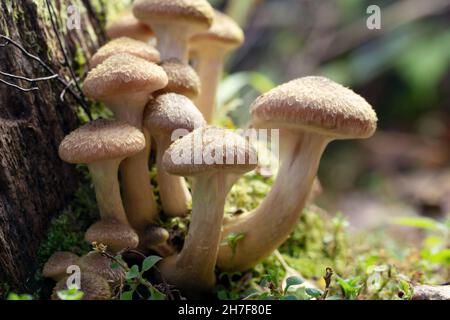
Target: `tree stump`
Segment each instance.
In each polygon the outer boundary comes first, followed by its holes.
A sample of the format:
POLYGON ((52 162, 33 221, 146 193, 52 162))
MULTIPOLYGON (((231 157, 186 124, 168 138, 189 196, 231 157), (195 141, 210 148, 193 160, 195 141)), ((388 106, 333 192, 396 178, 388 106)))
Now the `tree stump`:
MULTIPOLYGON (((44 236, 50 219, 59 213, 69 201, 78 184, 78 177, 73 167, 64 163, 59 159, 57 151, 60 142, 66 134, 78 126, 77 110, 80 106, 68 91, 61 102, 60 95, 64 88, 56 79, 32 83, 0 75, 1 79, 23 87, 38 87, 39 91, 23 92, 0 82, 0 297, 7 288, 22 292, 31 292, 33 288, 33 279, 36 269, 36 256, 39 245, 44 236)), ((40 58, 68 82, 71 80, 68 66, 63 66, 64 56, 56 35, 60 35, 68 59, 80 76, 82 65, 105 39, 103 30, 104 8, 102 0, 50 0, 50 4, 54 9, 55 27, 52 26, 50 13, 47 0, 7 0, 0 3, 0 33, 19 43, 30 53, 40 58), (81 28, 69 28, 67 22, 79 13, 81 28)), ((0 47, 0 71, 31 78, 50 76, 49 72, 12 45, 0 47)), ((0 45, 6 42, 0 38, 0 45)))

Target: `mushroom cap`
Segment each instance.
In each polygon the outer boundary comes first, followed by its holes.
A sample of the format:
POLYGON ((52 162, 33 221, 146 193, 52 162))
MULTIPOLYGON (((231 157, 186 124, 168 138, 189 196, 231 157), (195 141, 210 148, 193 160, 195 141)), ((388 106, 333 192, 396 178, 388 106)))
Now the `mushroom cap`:
MULTIPOLYGON (((84 294, 81 300, 108 300, 112 298, 111 291, 110 287, 107 281, 99 275, 86 272, 81 272, 80 283, 81 288, 80 289, 84 294)), ((53 290, 52 297, 51 295, 52 300, 60 300, 56 292, 67 290, 67 281, 68 277, 65 277, 57 283, 53 290)))
POLYGON ((351 90, 324 77, 311 76, 294 80, 273 89, 255 100, 251 107, 252 122, 255 127, 285 127, 316 132, 337 139, 364 138, 370 137, 375 132, 377 123, 377 116, 369 103, 363 98, 351 90))
POLYGON ((96 242, 106 245, 108 250, 115 253, 127 248, 132 249, 138 247, 139 239, 137 234, 130 226, 113 221, 108 221, 102 220, 93 224, 87 231, 85 235, 85 240, 90 243, 96 242))
POLYGON ((212 43, 216 43, 219 45, 226 46, 231 48, 235 48, 241 46, 245 38, 244 33, 237 23, 230 17, 223 13, 215 9, 213 23, 209 30, 205 32, 198 33, 193 36, 190 41, 191 46, 194 46, 195 49, 205 49, 201 46, 206 42, 210 44, 212 43))
POLYGON ((157 22, 167 21, 172 24, 176 22, 194 24, 202 27, 207 30, 211 25, 213 20, 214 12, 210 4, 205 0, 137 0, 133 7, 133 13, 138 20, 152 21, 157 22))
POLYGON ((123 53, 127 53, 132 55, 143 59, 150 62, 157 63, 160 61, 160 55, 157 49, 150 45, 141 41, 135 40, 131 38, 127 37, 121 37, 113 40, 109 42, 103 46, 95 53, 91 59, 90 63, 92 68, 94 68, 103 62, 110 57, 114 55, 123 53))
POLYGON ((64 138, 59 147, 59 155, 61 159, 69 163, 84 163, 86 164, 97 161, 129 157, 138 153, 145 148, 145 138, 142 132, 136 128, 123 122, 112 120, 99 119, 86 124, 72 132, 64 138))
POLYGON ((168 79, 163 69, 159 66, 153 63, 127 53, 122 53, 111 56, 95 68, 90 71, 84 83, 84 92, 87 97, 98 100, 108 97, 145 91, 150 93, 163 88, 167 85, 168 79))
POLYGON ((149 102, 146 108, 144 116, 144 124, 150 134, 157 135, 166 135, 170 136, 174 130, 181 129, 192 131, 197 128, 205 126, 206 124, 202 114, 192 102, 186 97, 182 95, 174 93, 168 93, 159 96, 149 102))
POLYGON ((125 280, 125 271, 121 268, 112 269, 111 265, 112 263, 111 259, 103 255, 99 252, 96 251, 92 251, 87 254, 83 256, 78 260, 78 264, 82 272, 96 274, 104 278, 109 283, 111 288, 115 288, 121 285, 125 280))
POLYGON ((195 99, 199 95, 201 86, 201 82, 199 77, 195 70, 190 66, 181 62, 177 59, 173 58, 172 59, 168 59, 162 62, 161 66, 166 73, 169 79, 168 84, 165 88, 161 89, 158 93, 167 93, 171 92, 183 95, 191 99, 195 99))
POLYGON ((69 252, 58 251, 60 252, 56 252, 48 259, 43 268, 42 275, 46 278, 51 278, 58 281, 67 276, 67 268, 72 265, 76 265, 79 258, 77 255, 69 252))
POLYGON ((257 162, 252 159, 257 159, 256 151, 245 138, 228 130, 211 126, 207 127, 199 128, 173 143, 165 153, 163 157, 163 167, 170 174, 182 176, 193 176, 220 171, 222 172, 242 174, 256 168, 257 162), (206 154, 213 156, 217 155, 218 161, 212 161, 212 163, 205 159, 206 154), (198 153, 204 156, 201 159, 195 158, 198 153), (182 161, 178 161, 177 156, 182 155, 182 161), (176 155, 174 162, 173 155, 176 155))
POLYGON ((148 41, 154 34, 150 27, 141 22, 135 17, 131 11, 129 11, 121 15, 115 20, 107 24, 106 29, 107 35, 112 39, 123 37, 128 37, 132 38, 136 40, 144 41, 148 41))
POLYGON ((144 233, 141 237, 141 242, 145 244, 146 247, 156 246, 160 244, 164 243, 169 239, 170 235, 168 231, 164 228, 155 225, 151 225, 146 228, 146 229, 144 233))

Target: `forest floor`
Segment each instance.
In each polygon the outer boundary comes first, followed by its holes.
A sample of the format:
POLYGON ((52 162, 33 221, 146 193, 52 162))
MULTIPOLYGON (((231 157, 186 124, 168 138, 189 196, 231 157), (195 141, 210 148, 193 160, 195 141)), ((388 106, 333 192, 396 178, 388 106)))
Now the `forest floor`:
MULTIPOLYGON (((342 213, 328 213, 316 205, 310 204, 305 209, 293 233, 277 252, 248 272, 232 274, 226 273, 217 273, 218 284, 211 299, 298 299, 305 300, 323 297, 323 292, 327 291, 327 299, 410 299, 413 286, 420 284, 443 284, 450 279, 450 254, 449 249, 450 221, 440 222, 429 218, 417 217, 405 217, 394 219, 390 223, 416 235, 413 242, 403 243, 384 227, 355 231, 342 213)), ((41 266, 55 251, 70 251, 80 255, 87 253, 92 249, 84 240, 84 232, 98 217, 94 193, 85 169, 80 167, 86 178, 69 207, 59 216, 52 221, 46 241, 42 245, 38 255, 41 266)), ((232 188, 225 210, 229 213, 247 211, 257 206, 263 199, 269 189, 273 179, 255 172, 245 176, 232 188)), ((36 299, 49 299, 54 282, 42 278, 39 270, 35 276, 42 287, 31 295, 36 299)), ((180 219, 161 221, 177 238, 182 238, 188 222, 180 219)), ((231 245, 240 239, 231 239, 222 245, 231 245)))

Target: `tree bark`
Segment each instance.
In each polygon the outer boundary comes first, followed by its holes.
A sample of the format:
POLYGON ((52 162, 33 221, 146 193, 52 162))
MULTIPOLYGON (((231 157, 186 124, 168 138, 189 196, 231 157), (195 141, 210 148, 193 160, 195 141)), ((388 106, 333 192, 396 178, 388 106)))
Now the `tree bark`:
MULTIPOLYGON (((0 285, 0 296, 5 287, 22 292, 29 292, 33 290, 33 277, 36 270, 36 256, 39 245, 44 236, 50 219, 63 209, 70 199, 78 184, 78 178, 73 166, 67 165, 60 160, 57 152, 59 144, 65 135, 79 125, 77 114, 79 105, 70 93, 66 93, 64 102, 60 100, 60 94, 64 88, 57 80, 51 80, 32 84, 0 75, 2 79, 24 87, 37 86, 40 90, 24 93, 0 82, 0 285)), ((70 75, 68 68, 62 66, 63 52, 58 44, 55 31, 52 27, 46 0, 7 0, 0 3, 0 34, 5 35, 21 44, 29 52, 39 57, 55 71, 69 81, 70 75)), ((88 59, 93 51, 105 40, 101 21, 104 21, 102 0, 50 0, 56 11, 57 30, 66 49, 68 58, 79 74, 83 73, 81 61, 88 59), (67 10, 70 5, 74 5, 81 15, 81 29, 70 30, 67 26, 67 20, 71 15, 67 10)), ((49 72, 10 44, 0 48, 0 71, 6 72, 31 78, 49 76, 49 72)), ((6 42, 0 39, 0 44, 6 42)))

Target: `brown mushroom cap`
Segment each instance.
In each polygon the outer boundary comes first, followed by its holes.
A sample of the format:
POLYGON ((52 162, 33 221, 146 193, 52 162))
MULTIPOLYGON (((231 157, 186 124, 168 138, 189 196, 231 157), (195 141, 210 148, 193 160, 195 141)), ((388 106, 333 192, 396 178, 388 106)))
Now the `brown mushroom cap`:
POLYGON ((242 30, 236 22, 231 18, 225 14, 215 9, 213 23, 208 31, 199 33, 193 36, 190 41, 191 45, 195 46, 203 44, 205 41, 209 42, 213 42, 229 47, 233 48, 241 46, 244 41, 245 36, 242 30))
POLYGON ((184 176, 194 176, 209 172, 215 172, 217 171, 241 174, 253 170, 257 165, 250 160, 257 158, 256 151, 249 143, 246 139, 228 130, 210 126, 209 127, 199 128, 173 143, 165 153, 163 159, 163 167, 169 174, 184 176), (195 158, 197 148, 204 156, 205 153, 214 154, 221 149, 221 156, 218 163, 209 164, 204 161, 197 165, 195 158), (189 154, 190 158, 187 162, 177 163, 173 161, 172 154, 176 155, 185 154, 189 154))
POLYGON ((145 40, 150 38, 154 34, 150 27, 141 22, 135 17, 131 11, 128 11, 121 15, 115 20, 107 23, 106 30, 108 36, 113 39, 123 37, 129 37, 138 40, 145 40))
POLYGON ((377 116, 366 100, 351 90, 324 77, 304 77, 284 84, 257 98, 251 107, 253 123, 256 127, 283 127, 302 128, 309 131, 314 131, 337 139, 362 138, 370 137, 375 132, 377 124, 377 116))
POLYGON ((286 127, 299 128, 317 132, 337 139, 360 138, 370 137, 376 131, 377 117, 370 104, 363 98, 351 90, 324 77, 311 76, 297 79, 277 87, 255 100, 251 107, 252 120, 255 127, 286 127))
POLYGON ((82 272, 96 274, 104 278, 110 284, 111 288, 115 288, 119 286, 124 283, 125 279, 125 272, 122 268, 118 268, 114 269, 111 266, 112 262, 110 258, 107 257, 96 251, 93 251, 83 256, 78 260, 78 264, 82 272))
POLYGON ((144 120, 145 125, 150 134, 158 134, 171 135, 174 130, 181 129, 192 131, 197 128, 205 126, 206 123, 201 113, 191 101, 186 97, 182 95, 173 93, 168 93, 159 96, 149 102, 145 111, 144 120))
MULTIPOLYGON (((81 290, 84 294, 81 300, 107 300, 111 299, 111 291, 110 287, 108 283, 105 279, 98 275, 90 273, 85 272, 81 272, 80 287, 81 285, 80 292, 81 290)), ((56 292, 67 290, 67 281, 68 277, 65 277, 57 283, 53 290, 52 297, 51 295, 52 300, 60 300, 56 292)))
POLYGON ((123 94, 127 94, 144 91, 151 92, 164 88, 168 82, 167 76, 162 68, 155 64, 127 53, 122 53, 111 56, 95 68, 90 71, 84 83, 84 92, 86 96, 98 100, 102 100, 102 98, 123 94))
POLYGON ((67 276, 67 268, 72 265, 76 265, 79 258, 77 255, 70 252, 65 252, 59 251, 61 252, 56 252, 48 259, 43 268, 42 275, 46 278, 51 278, 58 281, 67 276))
POLYGON ((164 243, 169 239, 170 235, 168 231, 164 228, 155 225, 151 225, 147 227, 145 231, 141 237, 141 242, 146 244, 145 245, 149 247, 152 246, 156 246, 164 243))
POLYGON ((163 0, 165 1, 157 0, 137 0, 133 7, 133 12, 136 18, 140 20, 146 20, 158 22, 159 21, 169 20, 174 23, 177 22, 186 22, 203 26, 205 29, 209 28, 213 20, 213 10, 210 4, 205 0, 163 0))
POLYGON ((87 231, 85 235, 85 240, 90 243, 97 242, 98 244, 102 244, 106 245, 108 250, 112 252, 118 252, 122 250, 127 248, 132 249, 138 247, 139 239, 137 234, 130 226, 113 221, 109 221, 101 220, 92 225, 87 231))
POLYGON ((123 122, 101 119, 90 122, 74 131, 64 138, 59 147, 59 155, 62 160, 71 163, 89 163, 97 161, 131 156, 139 152, 145 148, 145 138, 141 131, 123 122))
POLYGON ((123 53, 127 53, 132 55, 143 59, 150 62, 157 63, 160 61, 160 55, 157 49, 150 45, 141 41, 135 40, 131 38, 127 37, 120 37, 109 42, 103 46, 95 53, 91 59, 90 63, 92 68, 94 68, 103 62, 111 56, 123 53))
POLYGON ((157 93, 170 93, 168 92, 177 93, 183 95, 191 99, 195 99, 200 93, 201 83, 197 73, 192 67, 183 63, 177 59, 174 58, 163 61, 161 64, 161 66, 167 74, 169 81, 167 86, 159 91, 157 93))

